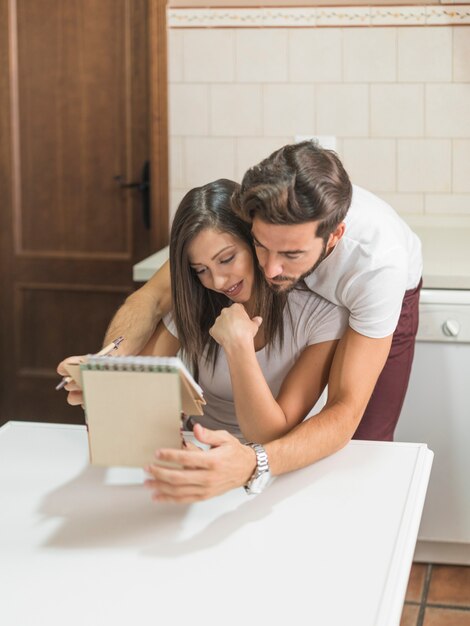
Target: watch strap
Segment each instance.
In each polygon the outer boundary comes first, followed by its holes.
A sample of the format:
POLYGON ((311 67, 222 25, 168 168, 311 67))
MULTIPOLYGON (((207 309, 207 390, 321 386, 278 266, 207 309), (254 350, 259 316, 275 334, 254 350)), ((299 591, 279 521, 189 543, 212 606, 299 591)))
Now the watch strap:
POLYGON ((250 494, 253 493, 258 493, 258 491, 252 491, 255 481, 265 474, 269 474, 269 466, 268 457, 266 451, 262 445, 257 443, 248 442, 246 445, 251 447, 254 451, 256 456, 256 466, 254 471, 252 475, 247 483, 244 487, 246 492, 250 494))

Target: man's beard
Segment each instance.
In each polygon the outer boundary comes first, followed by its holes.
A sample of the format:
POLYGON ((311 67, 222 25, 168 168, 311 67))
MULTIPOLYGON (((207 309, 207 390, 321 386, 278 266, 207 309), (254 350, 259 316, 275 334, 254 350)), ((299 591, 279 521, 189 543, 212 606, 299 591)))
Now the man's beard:
POLYGON ((271 280, 283 281, 279 283, 273 283, 267 280, 269 287, 276 293, 287 293, 291 291, 300 283, 314 272, 327 255, 326 247, 327 243, 324 240, 322 250, 319 258, 311 268, 298 277, 278 276, 271 280))

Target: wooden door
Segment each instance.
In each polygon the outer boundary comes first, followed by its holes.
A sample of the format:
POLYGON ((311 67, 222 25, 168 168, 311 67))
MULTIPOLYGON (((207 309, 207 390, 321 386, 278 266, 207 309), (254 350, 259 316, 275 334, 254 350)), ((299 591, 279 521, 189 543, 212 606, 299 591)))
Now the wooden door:
POLYGON ((168 223, 167 198, 165 32, 165 2, 149 0, 0 0, 0 420, 32 420, 58 422, 83 422, 82 410, 66 406, 64 392, 53 391, 58 378, 54 368, 64 355, 86 353, 98 350, 111 315, 134 288, 131 265, 167 243, 168 223), (145 228, 140 190, 120 184, 139 181, 144 163, 150 158, 153 181, 151 227, 145 228))

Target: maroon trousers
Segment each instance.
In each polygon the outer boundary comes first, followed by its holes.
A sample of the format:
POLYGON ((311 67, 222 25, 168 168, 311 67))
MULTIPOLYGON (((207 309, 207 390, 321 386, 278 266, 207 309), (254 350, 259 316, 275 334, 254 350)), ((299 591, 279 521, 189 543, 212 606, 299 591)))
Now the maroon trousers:
POLYGON ((419 297, 422 284, 422 279, 416 288, 405 292, 399 321, 393 336, 390 352, 384 367, 378 379, 372 395, 359 425, 352 439, 392 441, 395 428, 402 408, 408 385, 414 353, 415 340, 418 328, 419 314, 419 297))

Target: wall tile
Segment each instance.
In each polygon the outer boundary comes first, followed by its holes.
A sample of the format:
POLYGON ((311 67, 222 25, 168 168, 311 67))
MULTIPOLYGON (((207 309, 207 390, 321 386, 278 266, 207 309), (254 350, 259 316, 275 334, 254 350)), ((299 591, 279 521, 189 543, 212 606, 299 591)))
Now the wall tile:
POLYGON ((340 82, 342 78, 342 30, 333 28, 325 29, 313 29, 290 29, 289 34, 289 81, 294 82, 340 82))
POLYGON ((470 82, 470 27, 467 26, 459 28, 453 28, 453 80, 457 82, 470 82))
POLYGON ((320 135, 329 135, 349 137, 359 136, 369 136, 369 91, 367 85, 319 85, 316 90, 317 113, 316 118, 316 133, 320 135))
POLYGON ((452 27, 411 27, 398 29, 398 80, 402 82, 443 82, 452 80, 452 27))
POLYGON ((288 32, 284 29, 277 30, 263 29, 239 29, 236 33, 236 78, 238 82, 285 82, 287 78, 287 58, 288 32))
POLYGON ((313 134, 315 129, 315 110, 314 85, 285 84, 283 85, 265 85, 263 92, 263 112, 264 136, 282 136, 289 135, 293 137, 297 134, 313 134))
POLYGON ((207 135, 209 128, 209 106, 208 87, 205 85, 183 84, 173 84, 169 86, 169 129, 170 135, 181 135, 185 136, 198 135, 207 135))
POLYGON ((455 215, 459 214, 464 215, 470 215, 470 193, 468 194, 440 194, 430 195, 426 194, 425 199, 425 213, 428 214, 455 215))
POLYGON ((183 46, 184 72, 184 79, 188 82, 233 82, 235 73, 235 31, 230 29, 219 30, 215 29, 194 29, 184 31, 183 46))
MULTIPOLYGON (((345 140, 341 139, 343 138, 337 137, 335 135, 336 148, 335 146, 334 150, 340 158, 342 161, 343 157, 343 145, 345 140)), ((322 143, 322 137, 324 136, 319 134, 317 135, 320 139, 320 143, 322 143)), ((324 146, 328 148, 328 145, 324 146)))
POLYGON ((438 140, 424 139, 408 140, 398 140, 398 192, 450 192, 451 186, 451 140, 438 140))
POLYGON ((386 85, 376 84, 371 86, 370 99, 371 135, 377 137, 418 137, 423 135, 424 127, 424 85, 400 84, 386 85))
POLYGON ((168 80, 170 83, 175 82, 181 82, 183 78, 183 33, 184 32, 172 29, 169 29, 168 34, 168 80))
POLYGON ((470 139, 463 140, 453 140, 453 156, 452 160, 453 172, 453 192, 470 192, 470 139))
POLYGON ((170 188, 180 188, 184 186, 183 161, 183 145, 184 139, 179 137, 170 137, 169 146, 169 182, 170 188))
POLYGON ((188 190, 193 187, 203 185, 218 178, 222 178, 235 179, 235 140, 231 138, 219 138, 210 137, 206 138, 186 138, 184 148, 185 180, 185 186, 188 190))
POLYGON ((343 50, 344 78, 345 82, 368 82, 379 81, 383 82, 396 80, 396 28, 374 28, 343 29, 343 50))
POLYGON ((171 231, 171 224, 173 220, 174 215, 181 201, 188 190, 182 189, 170 189, 169 206, 169 225, 171 231))
POLYGON ((354 181, 374 191, 388 202, 401 214, 469 214, 470 188, 470 25, 395 28, 392 22, 383 21, 399 10, 400 19, 415 17, 422 7, 383 7, 377 19, 388 25, 384 28, 364 27, 364 16, 358 14, 357 28, 347 28, 351 23, 337 25, 325 14, 330 28, 286 28, 282 29, 212 28, 169 29, 170 206, 172 213, 188 188, 223 175, 239 181, 247 168, 299 135, 334 135, 337 139, 337 149, 354 181))
POLYGON ((240 182, 247 169, 258 163, 263 159, 267 157, 273 152, 284 145, 293 142, 293 138, 287 136, 283 137, 247 138, 237 138, 236 180, 240 182))
POLYGON ((426 122, 425 131, 426 135, 433 137, 452 137, 459 138, 470 137, 470 84, 443 84, 439 85, 426 85, 425 100, 426 98, 426 122))
POLYGON ((262 136, 262 87, 258 85, 212 85, 211 90, 211 134, 217 136, 262 136))
POLYGON ((420 214, 424 213, 424 194, 414 193, 386 193, 380 192, 378 194, 383 200, 389 204, 401 215, 414 214, 420 214))
POLYGON ((343 144, 343 162, 353 182, 374 192, 395 191, 396 187, 396 159, 395 140, 391 139, 344 139, 343 144))

